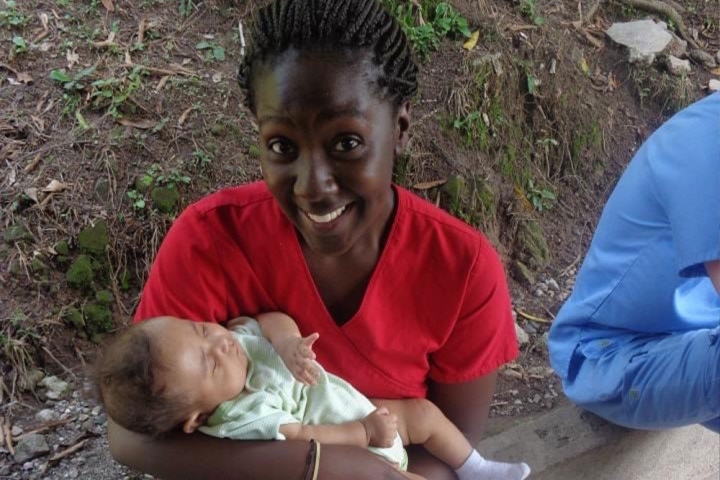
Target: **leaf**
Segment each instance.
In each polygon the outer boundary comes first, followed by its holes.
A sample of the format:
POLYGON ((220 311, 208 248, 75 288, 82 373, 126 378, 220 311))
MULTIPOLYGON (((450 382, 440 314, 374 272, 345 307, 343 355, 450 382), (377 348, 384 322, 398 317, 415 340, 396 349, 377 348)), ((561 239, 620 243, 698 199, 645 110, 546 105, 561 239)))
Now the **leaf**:
POLYGON ((61 192, 69 188, 69 185, 60 181, 53 179, 46 187, 42 189, 43 192, 54 193, 61 192))
POLYGON ((426 190, 445 184, 447 181, 447 179, 440 179, 438 180, 430 181, 426 182, 422 182, 414 185, 412 189, 422 190, 426 190))
POLYGON ((107 11, 112 12, 115 10, 112 0, 101 0, 103 5, 106 9, 107 11))
POLYGON ((468 40, 464 42, 463 47, 465 49, 469 51, 473 49, 474 49, 478 42, 480 34, 480 30, 473 31, 468 40))
POLYGON ((76 53, 69 50, 66 53, 66 59, 68 63, 68 70, 72 69, 75 64, 79 63, 79 55, 76 53))
POLYGON ((223 47, 219 46, 215 46, 214 48, 213 46, 213 55, 216 61, 224 61, 225 59, 225 51, 223 47))
POLYGON ((200 42, 196 45, 196 49, 202 50, 211 48, 211 46, 209 42, 203 41, 201 42, 200 42))
POLYGON ((183 112, 178 120, 178 126, 182 126, 193 109, 192 105, 191 107, 188 108, 183 112))
POLYGON ((50 78, 53 80, 64 83, 68 83, 72 81, 72 78, 67 75, 64 71, 58 70, 52 70, 50 74, 50 78))
POLYGON ((579 65, 583 73, 588 76, 590 75, 590 68, 584 56, 580 58, 579 65))
POLYGON ((17 76, 17 80, 21 83, 28 84, 33 82, 33 78, 28 74, 24 72, 18 72, 17 76))
POLYGON ((24 194, 26 195, 35 202, 39 204, 38 193, 38 189, 34 187, 32 187, 24 190, 24 194))
POLYGON ((711 69, 710 72, 711 74, 715 75, 720 76, 720 67, 716 67, 718 68, 711 69))
POLYGON ((118 123, 125 126, 128 126, 140 129, 150 129, 156 126, 157 122, 151 119, 135 119, 125 117, 118 119, 118 123))
POLYGON ((89 124, 87 122, 82 115, 78 109, 75 113, 75 117, 78 122, 82 128, 86 130, 90 128, 89 124))

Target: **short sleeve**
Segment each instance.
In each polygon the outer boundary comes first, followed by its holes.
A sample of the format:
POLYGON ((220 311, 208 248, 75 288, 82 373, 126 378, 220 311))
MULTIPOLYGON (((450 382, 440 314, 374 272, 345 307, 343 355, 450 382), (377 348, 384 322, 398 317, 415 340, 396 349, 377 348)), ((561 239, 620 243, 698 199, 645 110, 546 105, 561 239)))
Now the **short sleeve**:
POLYGON ((191 206, 175 222, 164 239, 156 257, 134 318, 136 322, 157 316, 168 315, 198 321, 202 320, 219 322, 227 320, 226 295, 226 283, 223 278, 223 270, 219 266, 219 259, 211 228, 207 225, 203 215, 191 206))
POLYGON ((457 321, 449 336, 440 349, 431 355, 429 378, 440 383, 455 383, 473 380, 492 372, 502 365, 514 359, 519 353, 512 315, 510 298, 503 266, 497 254, 484 238, 473 266, 469 274, 457 321))

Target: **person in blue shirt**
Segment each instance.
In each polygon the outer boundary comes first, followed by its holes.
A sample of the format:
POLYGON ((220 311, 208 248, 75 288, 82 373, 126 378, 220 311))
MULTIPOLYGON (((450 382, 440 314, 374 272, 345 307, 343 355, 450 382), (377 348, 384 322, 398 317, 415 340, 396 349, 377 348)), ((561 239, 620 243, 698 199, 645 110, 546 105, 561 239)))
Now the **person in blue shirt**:
POLYGON ((571 295, 560 311, 550 331, 549 344, 551 364, 562 379, 565 393, 576 404, 616 424, 639 429, 663 429, 699 423, 720 433, 720 93, 715 93, 679 112, 656 131, 639 149, 608 200, 571 295))

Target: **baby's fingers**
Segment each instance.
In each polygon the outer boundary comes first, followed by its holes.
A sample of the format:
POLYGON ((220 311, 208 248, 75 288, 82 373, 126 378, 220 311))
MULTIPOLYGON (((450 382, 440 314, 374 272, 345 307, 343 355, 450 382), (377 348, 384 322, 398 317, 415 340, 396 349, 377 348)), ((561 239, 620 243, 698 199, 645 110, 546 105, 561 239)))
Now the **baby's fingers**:
POLYGON ((315 360, 316 356, 312 349, 313 346, 319 337, 319 333, 316 332, 302 339, 300 348, 299 350, 302 356, 315 360))

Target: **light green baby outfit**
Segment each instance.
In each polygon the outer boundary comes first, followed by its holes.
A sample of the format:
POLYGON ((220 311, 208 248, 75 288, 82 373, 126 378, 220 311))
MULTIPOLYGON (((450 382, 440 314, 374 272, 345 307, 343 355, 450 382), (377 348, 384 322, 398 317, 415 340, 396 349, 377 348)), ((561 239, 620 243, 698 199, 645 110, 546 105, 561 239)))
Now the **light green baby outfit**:
MULTIPOLYGON (((245 389, 237 397, 221 404, 208 419, 207 425, 200 428, 203 433, 217 437, 245 440, 282 440, 286 438, 278 431, 281 425, 295 423, 314 425, 339 424, 362 419, 375 410, 375 406, 363 395, 343 379, 328 373, 317 363, 319 374, 316 385, 308 386, 296 381, 271 344, 263 335, 259 325, 254 319, 232 330, 247 355, 249 363, 245 389)), ((407 469, 407 454, 397 434, 393 446, 389 448, 368 448, 373 452, 383 456, 403 470, 407 469)))

